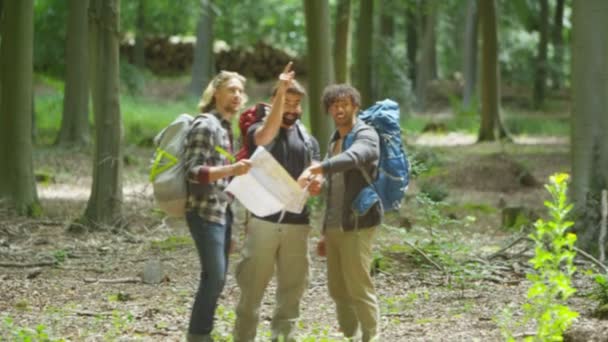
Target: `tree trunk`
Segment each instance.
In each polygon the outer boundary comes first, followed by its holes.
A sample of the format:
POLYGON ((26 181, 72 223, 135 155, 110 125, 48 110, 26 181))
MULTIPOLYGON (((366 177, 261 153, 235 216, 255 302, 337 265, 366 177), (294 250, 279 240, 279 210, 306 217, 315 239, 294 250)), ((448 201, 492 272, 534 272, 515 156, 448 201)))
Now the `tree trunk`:
POLYGON ((93 106, 95 123, 95 151, 93 169, 93 183, 90 197, 84 215, 84 222, 95 227, 105 225, 114 226, 121 223, 122 191, 121 177, 122 169, 122 129, 119 92, 119 39, 118 24, 120 19, 119 0, 92 0, 89 13, 90 23, 90 58, 93 106))
POLYGON ((87 40, 88 30, 88 0, 69 0, 68 24, 65 50, 66 62, 66 72, 64 96, 62 121, 60 131, 56 143, 60 145, 66 146, 70 145, 75 146, 87 144, 89 136, 88 103, 89 103, 88 84, 88 44, 87 40))
POLYGON ((14 0, 3 3, 4 18, 0 24, 2 40, 0 50, 0 84, 4 85, 0 88, 0 115, 2 123, 0 127, 0 159, 4 167, 0 167, 0 197, 5 199, 14 206, 18 213, 33 216, 39 215, 41 210, 38 200, 33 170, 31 128, 32 92, 33 60, 33 0, 14 0))
POLYGON ((372 49, 374 48, 372 39, 373 37, 373 10, 374 0, 360 0, 360 15, 357 28, 358 32, 356 49, 357 81, 356 85, 361 95, 361 104, 364 109, 372 103, 372 49))
POLYGON ((422 112, 427 109, 427 90, 429 83, 433 77, 434 69, 433 63, 434 45, 435 41, 434 34, 436 24, 437 8, 438 4, 436 0, 428 0, 424 6, 426 13, 424 24, 422 52, 418 57, 416 71, 417 71, 416 80, 416 107, 418 111, 422 112))
POLYGON ((556 3, 553 32, 554 60, 554 68, 552 68, 552 84, 554 89, 560 89, 562 84, 561 79, 562 74, 561 72, 562 68, 564 48, 563 43, 563 24, 564 12, 565 0, 556 0, 556 3))
POLYGON ((572 151, 572 197, 575 209, 575 230, 578 236, 579 246, 589 252, 597 252, 597 243, 599 235, 600 209, 600 190, 608 188, 608 145, 605 133, 608 129, 608 116, 606 112, 608 105, 608 41, 599 32, 608 32, 608 1, 602 0, 573 1, 572 64, 572 85, 573 103, 571 139, 572 151))
POLYGON ((145 68, 145 31, 146 33, 145 24, 146 0, 138 0, 138 4, 136 22, 136 30, 134 52, 134 59, 135 65, 142 69, 145 68))
POLYGON ((539 0, 541 8, 539 22, 540 22, 539 31, 540 39, 538 47, 538 52, 536 60, 536 67, 533 97, 533 101, 534 107, 538 109, 541 108, 544 102, 546 83, 548 61, 547 60, 547 51, 549 39, 549 7, 548 0, 539 0))
POLYGON ((477 42, 478 38, 478 16, 476 4, 477 0, 468 0, 466 12, 465 32, 464 39, 463 70, 464 77, 463 100, 463 106, 468 109, 472 105, 477 105, 471 103, 475 95, 475 87, 477 79, 477 62, 478 46, 477 42))
POLYGON ((199 19, 197 27, 197 36, 194 54, 194 58, 192 68, 192 78, 190 86, 190 93, 194 96, 200 96, 208 82, 212 79, 214 71, 213 58, 213 22, 214 18, 211 0, 200 0, 200 8, 199 19))
POLYGON ((499 106, 498 101, 499 88, 498 81, 498 67, 497 26, 495 4, 495 0, 479 0, 478 5, 482 35, 482 66, 481 75, 482 79, 481 90, 481 105, 482 109, 481 116, 481 123, 478 138, 478 142, 496 140, 496 135, 495 128, 497 124, 499 106))
POLYGON ((406 43, 407 47, 408 69, 408 74, 411 81, 412 87, 416 88, 416 73, 418 46, 418 19, 417 12, 418 5, 417 0, 412 1, 408 2, 406 17, 406 43))
POLYGON ((334 55, 335 73, 336 83, 350 83, 349 64, 350 40, 350 30, 351 6, 351 0, 338 0, 336 16, 335 46, 334 55))
POLYGON ((380 37, 386 38, 393 39, 394 35, 395 19, 393 11, 393 2, 389 0, 383 0, 381 3, 380 29, 380 37))
POLYGON ((322 155, 326 153, 330 133, 333 129, 328 116, 321 102, 322 93, 325 87, 334 82, 333 78, 334 74, 331 52, 330 36, 331 37, 329 5, 327 0, 304 0, 308 54, 308 73, 309 83, 308 87, 311 130, 314 136, 318 139, 322 155))

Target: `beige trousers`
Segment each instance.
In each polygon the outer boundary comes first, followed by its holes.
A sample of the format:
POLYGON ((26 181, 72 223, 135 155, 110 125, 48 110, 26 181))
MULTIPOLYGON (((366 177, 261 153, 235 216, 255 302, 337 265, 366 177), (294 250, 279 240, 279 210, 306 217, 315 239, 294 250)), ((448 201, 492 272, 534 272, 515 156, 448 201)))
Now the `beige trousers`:
POLYGON ((235 342, 246 341, 254 341, 259 319, 259 311, 265 290, 276 269, 277 280, 276 301, 271 326, 272 338, 278 340, 281 335, 285 342, 295 340, 293 333, 294 326, 299 316, 299 307, 301 298, 308 284, 309 267, 308 238, 311 229, 309 225, 286 224, 272 223, 252 217, 249 222, 248 231, 242 253, 242 258, 236 269, 236 279, 241 291, 236 311, 236 321, 233 335, 235 342))
POLYGON ((361 337, 364 342, 375 340, 378 334, 379 311, 376 293, 370 273, 370 267, 372 259, 372 241, 377 227, 346 232, 336 229, 328 229, 325 233, 325 238, 327 261, 328 287, 330 295, 335 302, 339 325, 346 338, 354 338, 360 328, 362 334, 361 337))

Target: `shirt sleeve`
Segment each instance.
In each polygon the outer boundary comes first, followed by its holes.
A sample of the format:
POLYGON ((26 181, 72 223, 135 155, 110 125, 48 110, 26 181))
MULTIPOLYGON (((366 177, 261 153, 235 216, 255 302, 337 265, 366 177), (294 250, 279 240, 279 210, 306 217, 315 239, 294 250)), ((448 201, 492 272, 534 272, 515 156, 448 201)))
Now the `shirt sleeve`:
POLYGON ((257 147, 257 145, 255 142, 255 133, 258 127, 262 125, 262 121, 258 121, 250 125, 250 126, 247 131, 248 151, 248 156, 246 157, 250 158, 252 154, 253 154, 257 147))
POLYGON ((331 174, 339 172, 343 172, 347 170, 360 167, 376 161, 379 159, 379 136, 373 128, 369 127, 360 130, 357 134, 351 146, 346 150, 328 159, 324 160, 321 164, 324 174, 331 174))
POLYGON ((319 144, 316 138, 310 135, 309 134, 310 138, 311 145, 312 151, 312 160, 318 162, 322 161, 321 160, 320 149, 319 144))
POLYGON ((212 129, 203 121, 199 124, 194 126, 189 133, 186 142, 185 155, 187 175, 190 182, 205 184, 209 184, 209 168, 208 161, 212 160, 212 155, 215 144, 215 135, 212 129))

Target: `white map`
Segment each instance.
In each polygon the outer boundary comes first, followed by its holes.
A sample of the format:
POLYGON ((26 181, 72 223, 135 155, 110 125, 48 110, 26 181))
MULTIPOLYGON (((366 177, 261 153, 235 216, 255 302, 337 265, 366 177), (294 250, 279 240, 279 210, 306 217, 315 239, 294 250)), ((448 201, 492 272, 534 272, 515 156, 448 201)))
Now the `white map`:
POLYGON ((250 159, 252 162, 252 167, 248 173, 234 178, 227 187, 225 191, 232 193, 247 209, 257 216, 262 217, 278 213, 284 211, 295 213, 301 213, 303 210, 309 195, 307 189, 301 187, 264 147, 259 146, 250 159))

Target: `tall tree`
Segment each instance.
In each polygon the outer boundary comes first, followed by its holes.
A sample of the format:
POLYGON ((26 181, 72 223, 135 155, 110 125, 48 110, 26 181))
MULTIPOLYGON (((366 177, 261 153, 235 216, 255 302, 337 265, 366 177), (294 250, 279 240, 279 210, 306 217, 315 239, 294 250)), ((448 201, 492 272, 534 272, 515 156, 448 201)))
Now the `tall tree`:
POLYGON ((477 0, 468 0, 467 5, 464 38, 463 61, 463 74, 464 78, 463 101, 463 106, 468 107, 472 105, 471 102, 475 94, 475 88, 477 80, 477 75, 478 33, 478 16, 476 4, 477 0))
POLYGON ((418 0, 409 0, 406 4, 406 44, 407 48, 408 70, 408 74, 413 87, 416 88, 416 73, 418 46, 418 9, 419 7, 418 0))
POLYGON ((88 143, 89 133, 88 106, 89 101, 88 84, 88 6, 88 0, 69 0, 67 32, 65 50, 66 72, 62 121, 60 131, 56 141, 58 145, 80 145, 88 143))
POLYGON ((572 177, 572 194, 575 210, 578 215, 575 229, 578 235, 579 245, 587 251, 597 251, 599 238, 600 198, 601 191, 608 188, 608 146, 606 135, 608 128, 608 116, 606 112, 608 105, 608 41, 599 32, 608 32, 608 1, 602 0, 573 1, 572 76, 572 86, 573 102, 571 138, 572 177))
POLYGON ((308 87, 311 129, 313 134, 317 137, 320 145, 322 155, 324 155, 327 148, 329 138, 332 128, 329 118, 321 102, 322 93, 325 87, 334 82, 333 60, 331 56, 330 31, 330 17, 328 0, 304 0, 307 44, 308 50, 308 67, 309 83, 308 87))
POLYGON ((393 2, 390 0, 384 0, 381 2, 380 25, 380 35, 384 38, 388 38, 392 39, 394 37, 395 23, 395 19, 393 11, 394 11, 393 2))
POLYGON ((37 215, 40 211, 33 170, 31 130, 32 88, 33 64, 33 0, 10 0, 3 3, 4 16, 0 24, 0 35, 2 39, 0 49, 0 85, 0 115, 2 123, 0 127, 0 159, 3 165, 0 169, 0 197, 12 204, 20 214, 37 215))
POLYGON ((373 24, 374 0, 360 0, 359 17, 357 31, 356 57, 357 79, 356 85, 361 93, 361 100, 363 108, 369 106, 372 102, 372 65, 373 33, 373 24))
POLYGON ((91 84, 95 127, 95 151, 93 163, 93 181, 91 193, 84 215, 84 222, 95 226, 108 225, 112 226, 118 224, 122 216, 122 185, 121 181, 122 165, 122 128, 119 93, 119 29, 120 11, 119 0, 91 0, 89 11, 91 84))
POLYGON ((553 63, 554 67, 552 69, 552 84, 554 89, 560 89, 562 83, 561 78, 561 74, 563 59, 564 48, 563 43, 563 26, 564 12, 565 0, 556 0, 555 14, 554 19, 554 23, 552 33, 552 42, 554 49, 553 63))
POLYGON ((478 0, 478 10, 482 35, 482 56, 481 79, 481 123, 478 138, 478 142, 489 141, 493 141, 499 138, 509 138, 500 116, 499 105, 499 83, 498 52, 497 29, 496 6, 495 0, 478 0))
POLYGON ((146 25, 145 21, 146 15, 146 0, 138 0, 137 8, 136 21, 135 25, 136 27, 135 43, 134 48, 134 59, 135 65, 141 68, 145 68, 145 43, 146 25))
POLYGON ((348 83, 350 80, 349 66, 350 38, 351 4, 351 0, 338 0, 336 16, 336 26, 335 33, 334 54, 335 78, 337 83, 348 83))
POLYGON ((214 71, 213 54, 213 23, 214 19, 213 8, 211 0, 200 0, 199 17, 197 28, 197 36, 194 54, 194 58, 192 68, 192 75, 190 87, 190 93, 195 96, 200 96, 204 88, 213 76, 214 71))
POLYGON ((437 10, 438 4, 437 0, 428 0, 422 4, 425 12, 423 23, 424 31, 423 29, 422 49, 421 53, 417 56, 416 75, 416 84, 415 88, 416 98, 416 107, 418 111, 425 111, 427 108, 427 92, 429 83, 434 77, 435 68, 434 65, 435 35, 435 31, 437 15, 437 10))
POLYGON ((540 37, 535 64, 535 76, 533 98, 533 103, 535 108, 541 108, 544 102, 545 94, 547 72, 548 68, 547 53, 549 38, 549 7, 548 0, 539 0, 540 4, 539 27, 539 33, 540 37))

